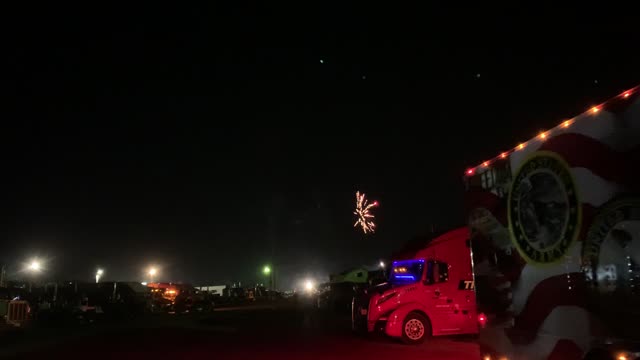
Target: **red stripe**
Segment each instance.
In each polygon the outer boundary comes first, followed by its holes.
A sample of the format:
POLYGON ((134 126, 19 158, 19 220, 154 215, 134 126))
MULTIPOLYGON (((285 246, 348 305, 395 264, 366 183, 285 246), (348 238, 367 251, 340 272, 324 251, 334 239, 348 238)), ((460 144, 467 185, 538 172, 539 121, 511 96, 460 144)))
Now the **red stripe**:
POLYGON ((473 189, 475 190, 470 190, 465 194, 464 205, 465 214, 469 215, 472 210, 479 208, 484 208, 490 211, 502 225, 507 223, 506 199, 501 198, 489 191, 481 189, 473 189))
POLYGON ((547 360, 579 360, 583 359, 583 352, 581 348, 574 342, 570 340, 566 339, 562 339, 557 342, 552 351, 547 358, 547 360))
POLYGON ((638 154, 638 146, 636 145, 633 150, 624 153, 616 151, 607 145, 593 138, 581 134, 571 133, 566 133, 551 138, 543 143, 540 149, 554 152, 561 156, 571 167, 581 167, 586 168, 595 174, 604 179, 624 185, 632 185, 631 172, 636 169, 632 158, 638 154))
POLYGON ((471 211, 477 208, 482 207, 486 208, 491 211, 498 207, 503 201, 503 200, 496 195, 489 191, 482 189, 474 189, 466 191, 464 202, 464 209, 467 214, 471 211))

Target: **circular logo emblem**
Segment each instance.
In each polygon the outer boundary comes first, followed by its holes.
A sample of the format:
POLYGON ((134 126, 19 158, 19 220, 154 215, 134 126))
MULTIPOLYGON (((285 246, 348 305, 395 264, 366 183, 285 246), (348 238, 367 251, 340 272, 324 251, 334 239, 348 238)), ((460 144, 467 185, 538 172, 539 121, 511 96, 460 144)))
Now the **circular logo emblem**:
POLYGON ((555 153, 544 151, 535 153, 522 164, 514 179, 510 190, 508 204, 508 219, 513 243, 527 262, 543 264, 551 263, 560 259, 568 250, 577 237, 580 229, 581 213, 574 182, 567 164, 555 153))
POLYGON ((640 214, 640 197, 615 200, 601 209, 589 228, 582 250, 582 269, 585 274, 586 279, 592 290, 600 294, 609 294, 619 291, 631 290, 640 279, 639 272, 636 265, 640 263, 640 214))

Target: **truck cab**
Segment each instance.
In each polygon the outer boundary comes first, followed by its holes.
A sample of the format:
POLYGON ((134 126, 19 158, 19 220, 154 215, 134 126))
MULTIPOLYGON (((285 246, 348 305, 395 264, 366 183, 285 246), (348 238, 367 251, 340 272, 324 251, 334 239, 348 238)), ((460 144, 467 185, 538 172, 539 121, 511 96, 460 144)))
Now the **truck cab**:
POLYGON ((417 252, 412 258, 394 260, 389 270, 389 277, 387 283, 368 289, 363 298, 354 299, 353 310, 354 328, 358 323, 363 324, 365 316, 368 333, 381 330, 389 336, 402 339, 406 344, 420 343, 431 336, 477 333, 478 330, 470 252, 467 228, 452 231, 432 240, 427 247, 417 252))

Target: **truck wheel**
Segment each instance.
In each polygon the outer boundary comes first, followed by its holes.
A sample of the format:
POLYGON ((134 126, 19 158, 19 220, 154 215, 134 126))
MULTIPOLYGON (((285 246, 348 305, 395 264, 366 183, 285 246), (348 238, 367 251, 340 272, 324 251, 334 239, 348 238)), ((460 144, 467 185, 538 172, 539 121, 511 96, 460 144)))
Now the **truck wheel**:
POLYGON ((423 342, 426 338, 431 336, 431 326, 429 320, 424 316, 418 313, 413 312, 408 314, 404 320, 402 330, 402 341, 407 344, 419 344, 423 342))

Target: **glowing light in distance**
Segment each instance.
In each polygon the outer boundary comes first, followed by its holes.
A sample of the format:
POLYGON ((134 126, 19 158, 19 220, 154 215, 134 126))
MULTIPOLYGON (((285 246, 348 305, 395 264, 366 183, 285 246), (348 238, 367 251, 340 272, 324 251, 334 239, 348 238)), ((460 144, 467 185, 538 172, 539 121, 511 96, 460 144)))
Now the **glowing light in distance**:
POLYGON ((382 261, 380 261, 379 266, 384 269, 385 267, 385 263, 382 261))
POLYGON ((500 154, 500 158, 502 159, 505 159, 507 156, 507 154, 508 153, 504 152, 500 154))
POLYGON ((95 278, 96 283, 98 283, 104 272, 102 269, 97 269, 96 273, 95 278))
POLYGON ((595 106, 591 108, 591 112, 594 113, 594 114, 599 112, 600 110, 601 109, 597 106, 595 106))
POLYGON ((486 167, 488 167, 490 163, 488 162, 490 161, 485 161, 484 163, 483 161, 483 166, 486 167))
POLYGON ((517 147, 518 150, 522 150, 524 147, 525 146, 524 143, 520 143, 517 147))
POLYGON ((563 122, 562 125, 563 128, 568 128, 571 124, 571 120, 567 120, 563 122))
POLYGON ((468 169, 466 172, 467 175, 473 175, 474 173, 474 169, 468 169))
POLYGON ((541 138, 539 139, 545 140, 547 138, 547 134, 545 132, 541 132, 539 136, 541 138))
POLYGON ((309 279, 305 281, 304 285, 304 289, 308 292, 310 292, 314 290, 315 286, 314 282, 311 280, 309 279))
POLYGON ((154 267, 153 267, 148 270, 148 274, 151 276, 155 276, 157 273, 157 269, 154 267))
POLYGON ((29 270, 35 272, 39 272, 41 269, 41 265, 39 261, 37 260, 32 260, 28 267, 29 270))
POLYGON ((270 274, 271 272, 271 268, 269 266, 265 266, 263 269, 263 273, 266 275, 270 274))
POLYGON ((623 94, 623 98, 628 98, 630 96, 630 92, 628 91, 623 94))

